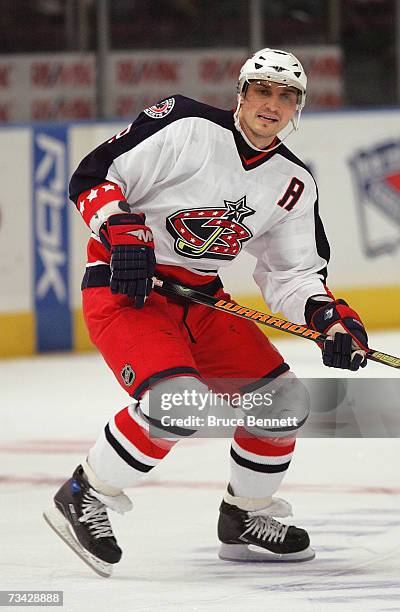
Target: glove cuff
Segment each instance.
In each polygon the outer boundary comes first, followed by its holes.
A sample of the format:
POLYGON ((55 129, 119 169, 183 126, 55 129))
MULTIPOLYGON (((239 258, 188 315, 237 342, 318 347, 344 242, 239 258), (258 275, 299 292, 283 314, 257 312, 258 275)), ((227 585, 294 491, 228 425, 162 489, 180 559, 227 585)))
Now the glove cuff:
POLYGON ((117 213, 110 216, 105 223, 106 223, 107 227, 118 225, 145 225, 145 213, 117 213))
POLYGON ((336 322, 341 321, 345 318, 352 317, 356 318, 360 323, 360 320, 356 312, 348 307, 347 303, 343 299, 339 299, 323 304, 319 303, 319 306, 312 313, 310 319, 310 326, 314 329, 322 333, 326 333, 336 322))
POLYGON ((145 224, 145 217, 144 213, 118 213, 110 216, 101 226, 99 232, 99 236, 102 243, 109 252, 115 245, 123 245, 146 246, 154 249, 153 235, 151 231, 145 224))
POLYGON ((306 323, 310 328, 312 318, 315 312, 321 308, 325 307, 335 302, 335 299, 326 294, 322 294, 320 295, 315 295, 309 298, 308 299, 305 305, 304 314, 306 323))
POLYGON ((315 330, 329 335, 329 331, 334 325, 339 324, 343 327, 343 332, 351 335, 354 341, 364 350, 368 350, 368 337, 363 324, 357 312, 350 308, 344 300, 339 299, 322 306, 313 312, 310 322, 310 327, 315 330))

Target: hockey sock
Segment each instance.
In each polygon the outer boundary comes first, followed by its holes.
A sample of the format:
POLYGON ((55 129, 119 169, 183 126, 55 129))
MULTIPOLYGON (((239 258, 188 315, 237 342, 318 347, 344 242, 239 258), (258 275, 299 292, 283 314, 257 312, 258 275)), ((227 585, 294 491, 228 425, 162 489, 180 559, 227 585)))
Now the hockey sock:
MULTIPOLYGON (((140 401, 125 408, 116 414, 109 422, 94 446, 89 452, 87 463, 104 486, 120 489, 135 485, 142 476, 148 473, 165 457, 180 438, 188 437, 197 431, 183 427, 173 427, 163 424, 161 416, 163 398, 170 398, 174 395, 179 395, 184 398, 186 392, 191 399, 191 393, 207 395, 209 390, 204 383, 191 376, 181 376, 170 379, 163 379, 149 391, 145 392, 140 401)), ((167 412, 176 417, 183 416, 187 413, 188 407, 180 404, 167 412)))
POLYGON ((252 435, 242 427, 238 427, 235 432, 230 453, 231 457, 230 461, 231 473, 230 483, 234 495, 244 498, 257 499, 261 500, 272 497, 279 487, 288 468, 292 457, 295 445, 295 438, 259 438, 252 435))
POLYGON ((150 472, 168 453, 177 440, 150 439, 148 422, 141 415, 138 403, 129 406, 117 413, 107 424, 103 432, 89 452, 87 462, 100 482, 114 489, 122 489, 135 485, 142 476, 150 472))

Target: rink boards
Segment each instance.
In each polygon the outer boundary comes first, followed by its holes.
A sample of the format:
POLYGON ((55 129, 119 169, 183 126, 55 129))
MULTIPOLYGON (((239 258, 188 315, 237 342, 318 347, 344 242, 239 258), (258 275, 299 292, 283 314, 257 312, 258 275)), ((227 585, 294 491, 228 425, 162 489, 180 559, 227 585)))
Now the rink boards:
MULTIPOLYGON (((100 143, 125 127, 121 122, 99 123, 32 124, 0 128, 0 140, 3 153, 0 169, 1 192, 0 205, 0 266, 2 282, 0 305, 0 357, 56 350, 84 350, 90 347, 80 309, 80 284, 85 264, 85 251, 88 230, 67 196, 69 177, 83 156, 100 143)), ((290 137, 288 144, 312 169, 319 187, 320 211, 332 250, 328 283, 337 295, 346 298, 360 313, 369 328, 400 327, 400 252, 400 133, 393 130, 400 124, 400 110, 356 112, 316 113, 303 116, 300 132, 290 137)), ((254 266, 254 259, 243 253, 223 276, 226 286, 242 303, 265 310, 265 306, 249 273, 254 266)))

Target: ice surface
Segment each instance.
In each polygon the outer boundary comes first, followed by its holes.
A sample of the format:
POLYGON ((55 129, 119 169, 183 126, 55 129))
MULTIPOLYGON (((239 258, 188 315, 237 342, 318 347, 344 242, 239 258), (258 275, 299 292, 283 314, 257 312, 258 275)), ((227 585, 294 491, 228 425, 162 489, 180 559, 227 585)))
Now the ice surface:
MULTIPOLYGON (((279 494, 294 505, 293 522, 308 529, 318 558, 304 564, 245 565, 217 560, 216 523, 219 505, 228 477, 229 440, 191 440, 181 442, 142 485, 129 491, 135 509, 122 517, 112 514, 112 523, 125 555, 109 581, 96 576, 53 534, 41 517, 58 485, 70 475, 110 416, 129 402, 98 355, 59 355, 0 362, 0 485, 1 489, 0 526, 0 589, 21 589, 64 590, 64 611, 252 610, 341 611, 400 610, 400 439, 299 439, 296 454, 279 494)), ((321 366, 317 348, 301 339, 274 341, 299 376, 321 377, 338 373, 321 366)), ((371 334, 371 347, 396 355, 400 352, 400 333, 371 334)), ((360 376, 399 377, 398 371, 372 362, 360 376)))

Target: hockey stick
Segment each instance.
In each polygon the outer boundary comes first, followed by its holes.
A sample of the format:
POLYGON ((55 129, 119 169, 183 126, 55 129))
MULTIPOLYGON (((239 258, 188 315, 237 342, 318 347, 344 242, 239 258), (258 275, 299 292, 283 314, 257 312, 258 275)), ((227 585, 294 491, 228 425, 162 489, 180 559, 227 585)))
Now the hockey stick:
POLYGON ((201 247, 196 247, 182 240, 178 240, 178 249, 182 252, 188 252, 192 255, 199 256, 207 250, 211 244, 213 244, 221 234, 225 231, 226 227, 219 227, 214 232, 208 239, 201 247))
MULTIPOLYGON (((320 333, 302 325, 298 325, 284 319, 279 318, 257 310, 242 306, 233 302, 228 302, 200 292, 173 282, 154 279, 154 289, 162 295, 178 296, 186 299, 221 311, 230 314, 254 321, 258 323, 293 335, 311 340, 317 343, 322 343, 329 337, 325 334, 320 333)), ((366 355, 368 359, 395 368, 400 369, 400 358, 376 350, 370 349, 366 355)))

